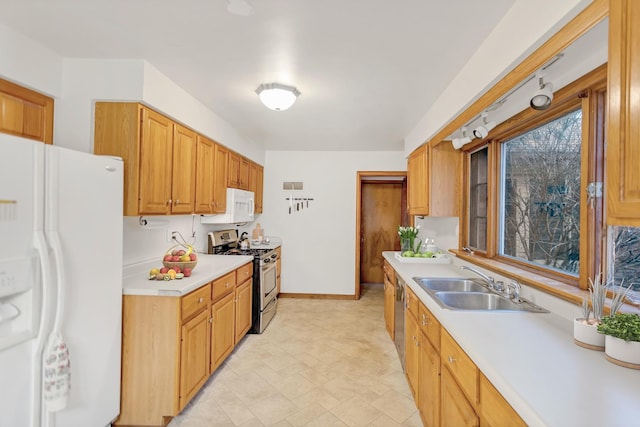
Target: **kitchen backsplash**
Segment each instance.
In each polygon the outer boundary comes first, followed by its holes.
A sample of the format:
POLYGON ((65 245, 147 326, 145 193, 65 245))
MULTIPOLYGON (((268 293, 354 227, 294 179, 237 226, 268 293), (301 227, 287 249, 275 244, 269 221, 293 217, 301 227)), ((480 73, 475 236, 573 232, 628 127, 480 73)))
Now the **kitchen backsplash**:
POLYGON ((445 251, 458 248, 458 225, 459 221, 457 217, 426 217, 417 216, 415 219, 415 225, 420 225, 418 237, 424 243, 426 238, 433 239, 434 243, 442 250, 445 251))

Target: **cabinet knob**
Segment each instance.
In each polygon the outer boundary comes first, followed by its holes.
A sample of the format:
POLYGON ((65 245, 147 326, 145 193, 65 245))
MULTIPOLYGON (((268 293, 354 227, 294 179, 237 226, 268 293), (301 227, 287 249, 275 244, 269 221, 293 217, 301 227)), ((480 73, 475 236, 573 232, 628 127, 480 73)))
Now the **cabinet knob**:
POLYGON ((166 205, 170 206, 172 203, 172 199, 169 199, 166 203, 166 205))
POLYGON ((229 282, 225 283, 225 287, 229 287, 231 285, 228 283, 229 282))
POLYGON ((213 318, 209 318, 209 323, 213 324, 213 318))
POLYGON ((454 357, 450 356, 448 356, 448 362, 451 363, 455 362, 457 360, 454 357))
POLYGON ((424 313, 422 316, 422 319, 421 324, 424 326, 428 325, 428 319, 424 313))
POLYGON ((202 303, 204 300, 201 296, 197 301, 198 303, 202 303))
POLYGON ((178 198, 175 202, 176 207, 180 202, 178 198))

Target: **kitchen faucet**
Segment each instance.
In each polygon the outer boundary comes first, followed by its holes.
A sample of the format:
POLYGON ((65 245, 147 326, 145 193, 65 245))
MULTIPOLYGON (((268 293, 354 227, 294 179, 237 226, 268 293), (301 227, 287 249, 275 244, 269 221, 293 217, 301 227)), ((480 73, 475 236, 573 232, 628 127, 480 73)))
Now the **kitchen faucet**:
POLYGON ((460 268, 464 270, 468 270, 474 272, 487 282, 488 286, 493 290, 497 290, 496 288, 496 284, 495 279, 474 268, 469 266, 464 265, 460 267, 460 268))

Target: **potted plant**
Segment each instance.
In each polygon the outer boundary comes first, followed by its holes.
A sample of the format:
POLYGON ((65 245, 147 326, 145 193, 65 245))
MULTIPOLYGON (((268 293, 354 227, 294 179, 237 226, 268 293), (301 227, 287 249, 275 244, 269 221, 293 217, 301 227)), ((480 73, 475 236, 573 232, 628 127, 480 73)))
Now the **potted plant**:
POLYGON ((640 315, 633 313, 618 313, 603 318, 597 328, 600 333, 605 335, 605 354, 608 361, 619 365, 635 369, 640 369, 640 315))
POLYGON ((603 316, 607 290, 607 286, 604 282, 602 273, 598 272, 594 280, 589 278, 590 287, 587 295, 583 298, 582 309, 583 313, 582 317, 574 318, 574 342, 581 347, 599 351, 604 351, 605 347, 605 337, 597 332, 597 328, 603 316))

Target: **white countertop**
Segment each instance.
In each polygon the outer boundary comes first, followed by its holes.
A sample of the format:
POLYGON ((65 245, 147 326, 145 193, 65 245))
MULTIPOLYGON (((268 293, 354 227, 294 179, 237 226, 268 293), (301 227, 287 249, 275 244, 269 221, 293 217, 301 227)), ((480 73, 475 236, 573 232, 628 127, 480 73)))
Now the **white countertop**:
POLYGON ((125 267, 123 274, 123 294, 130 295, 173 296, 180 296, 185 295, 215 279, 224 275, 253 260, 253 256, 233 255, 211 255, 198 253, 198 261, 190 277, 165 281, 148 280, 150 268, 162 268, 161 260, 144 262, 125 267))
POLYGON ((573 344, 573 322, 553 313, 486 312, 454 311, 441 308, 412 278, 417 277, 477 277, 452 265, 437 265, 402 263, 395 259, 394 252, 384 252, 383 256, 440 322, 529 426, 586 427, 640 425, 640 371, 621 367, 607 361, 603 352, 588 350, 573 344))

